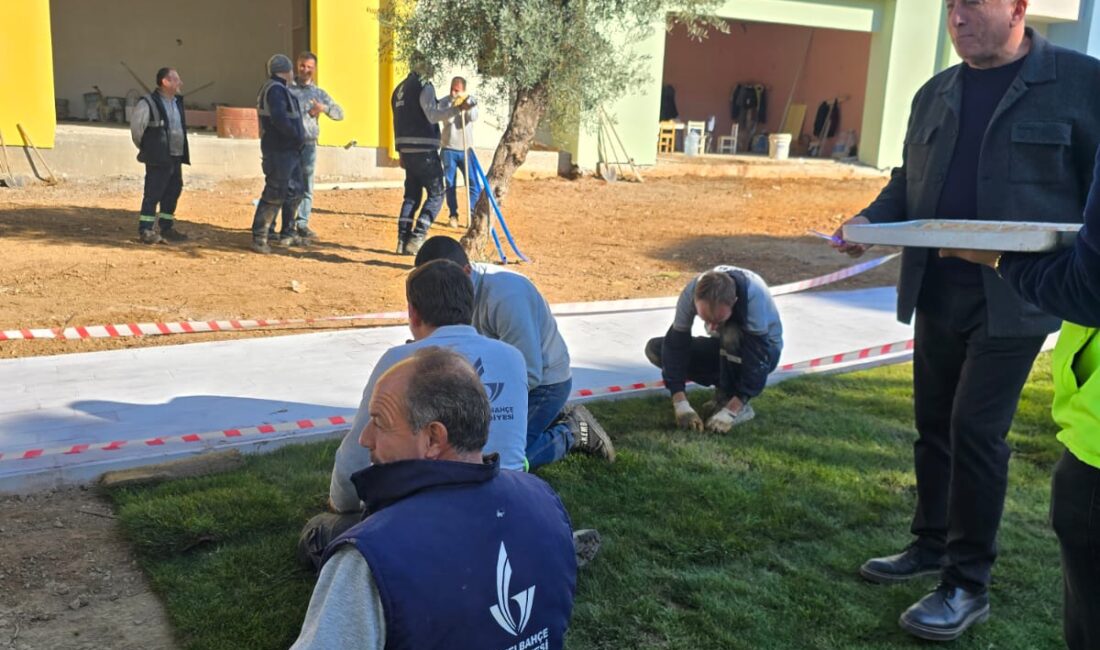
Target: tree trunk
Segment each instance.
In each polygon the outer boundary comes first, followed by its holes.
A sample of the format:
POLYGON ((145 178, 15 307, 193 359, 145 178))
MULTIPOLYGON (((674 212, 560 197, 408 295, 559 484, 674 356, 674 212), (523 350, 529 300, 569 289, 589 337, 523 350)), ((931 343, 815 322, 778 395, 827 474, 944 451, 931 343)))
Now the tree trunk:
MULTIPOLYGON (((485 173, 498 205, 502 206, 512 178, 516 170, 525 160, 539 124, 548 107, 549 101, 547 83, 544 79, 531 88, 519 91, 513 103, 509 122, 495 151, 491 166, 485 173)), ((484 192, 472 214, 470 227, 460 241, 469 254, 477 256, 487 241, 493 211, 484 192)), ((493 251, 486 249, 487 255, 493 251)))

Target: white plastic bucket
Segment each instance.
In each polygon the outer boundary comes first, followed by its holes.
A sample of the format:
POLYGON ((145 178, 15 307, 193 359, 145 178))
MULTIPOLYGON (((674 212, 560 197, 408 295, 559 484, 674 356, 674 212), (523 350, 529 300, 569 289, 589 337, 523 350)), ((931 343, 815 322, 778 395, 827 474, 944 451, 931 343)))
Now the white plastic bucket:
POLYGON ((692 156, 696 155, 698 150, 700 137, 698 132, 694 130, 689 130, 684 137, 684 153, 688 156, 692 156))
POLYGON ((768 136, 768 144, 769 158, 781 160, 788 159, 790 150, 790 146, 792 139, 792 134, 781 133, 779 134, 772 134, 768 136))

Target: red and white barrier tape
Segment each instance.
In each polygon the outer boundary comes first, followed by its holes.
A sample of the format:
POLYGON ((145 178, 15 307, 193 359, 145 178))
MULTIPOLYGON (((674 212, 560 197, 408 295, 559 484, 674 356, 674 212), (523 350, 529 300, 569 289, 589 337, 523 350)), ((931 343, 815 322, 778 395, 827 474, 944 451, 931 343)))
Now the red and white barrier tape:
MULTIPOLYGON (((27 460, 52 456, 70 456, 99 451, 113 452, 128 448, 158 447, 172 443, 187 443, 216 442, 256 436, 324 429, 332 426, 351 425, 344 416, 332 416, 195 434, 177 435, 89 444, 78 444, 65 447, 28 449, 12 452, 0 452, 0 463, 7 461, 27 460)), ((800 370, 820 368, 895 354, 912 350, 914 341, 908 340, 800 362, 783 365, 776 369, 779 374, 800 370)), ((586 388, 573 391, 571 399, 586 398, 605 395, 623 394, 663 388, 665 382, 658 380, 649 382, 641 382, 590 389, 586 388)))
MULTIPOLYGON (((25 328, 10 330, 0 330, 0 341, 53 339, 74 340, 150 336, 248 330, 260 328, 365 320, 403 320, 408 317, 405 311, 386 312, 297 319, 246 319, 115 324, 54 328, 25 328)), ((552 306, 553 314, 561 316, 642 311, 675 307, 678 297, 670 297, 570 303, 559 303, 552 306)), ((771 291, 773 296, 795 293, 841 281, 878 267, 896 257, 896 253, 846 268, 836 272, 810 279, 773 287, 771 291)))

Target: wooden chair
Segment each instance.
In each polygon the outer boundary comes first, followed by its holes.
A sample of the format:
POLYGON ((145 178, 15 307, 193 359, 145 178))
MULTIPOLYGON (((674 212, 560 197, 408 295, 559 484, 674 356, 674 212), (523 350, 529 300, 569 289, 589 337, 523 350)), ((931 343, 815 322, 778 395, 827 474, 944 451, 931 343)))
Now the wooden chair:
POLYGON ((695 155, 700 155, 705 152, 707 139, 706 124, 704 121, 687 121, 685 129, 685 153, 691 153, 695 155), (698 135, 694 151, 690 152, 686 151, 688 136, 695 131, 698 135))
POLYGON ((659 123, 659 134, 658 153, 672 153, 675 149, 675 143, 676 135, 675 122, 671 121, 664 121, 659 123))
POLYGON ((737 151, 737 143, 739 131, 739 124, 733 122, 731 129, 730 135, 725 135, 719 136, 718 141, 717 153, 722 154, 735 154, 737 151))

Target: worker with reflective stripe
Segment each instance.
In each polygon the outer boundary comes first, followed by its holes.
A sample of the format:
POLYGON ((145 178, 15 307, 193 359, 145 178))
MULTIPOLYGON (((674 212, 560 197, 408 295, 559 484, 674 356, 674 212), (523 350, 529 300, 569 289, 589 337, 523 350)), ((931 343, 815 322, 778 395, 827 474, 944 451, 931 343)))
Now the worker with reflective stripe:
POLYGON ((138 161, 145 163, 146 171, 143 198, 139 220, 139 235, 142 243, 155 244, 164 241, 177 242, 186 240, 187 236, 174 229, 174 215, 182 187, 181 164, 190 164, 182 95, 178 94, 183 85, 175 68, 164 67, 157 71, 156 90, 140 99, 135 106, 131 119, 131 133, 134 144, 139 148, 138 161))

